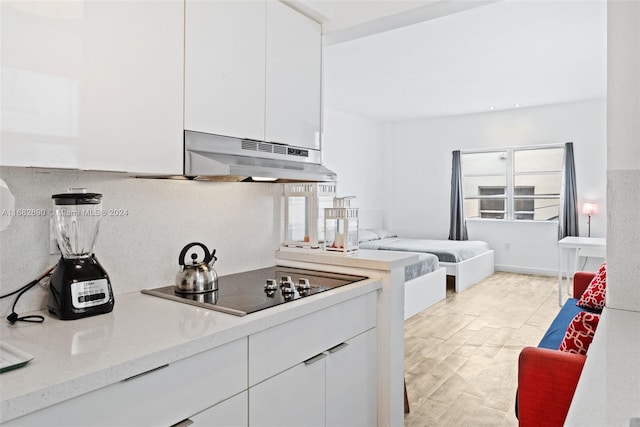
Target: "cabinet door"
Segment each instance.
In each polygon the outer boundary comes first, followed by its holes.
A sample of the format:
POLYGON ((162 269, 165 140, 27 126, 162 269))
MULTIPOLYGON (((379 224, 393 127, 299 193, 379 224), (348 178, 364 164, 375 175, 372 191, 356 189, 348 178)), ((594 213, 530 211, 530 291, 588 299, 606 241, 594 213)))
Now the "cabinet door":
POLYGON ((185 129, 235 137, 264 140, 265 102, 265 1, 210 0, 186 0, 185 53, 185 129))
POLYGON ((84 81, 80 109, 81 132, 87 135, 82 144, 80 167, 86 169, 168 174, 181 174, 183 169, 183 136, 182 104, 184 16, 184 4, 177 0, 149 1, 83 1, 84 14, 83 67, 84 81))
POLYGON ((301 427, 325 426, 325 358, 317 359, 311 359, 277 375, 249 389, 249 426, 276 426, 281 427, 292 426, 301 427))
POLYGON ((267 3, 266 68, 266 140, 276 142, 316 149, 320 148, 321 89, 321 32, 320 25, 280 2, 272 1, 267 3))
POLYGON ((32 166, 74 168, 79 168, 79 147, 81 139, 79 119, 80 95, 83 88, 83 2, 37 2, 1 1, 0 6, 1 53, 0 128, 0 163, 4 166, 32 166))
POLYGON ((239 427, 248 425, 248 392, 245 391, 206 410, 190 418, 194 426, 199 427, 239 427))
POLYGON ((2 165, 76 168, 147 173, 176 174, 182 172, 183 24, 183 2, 178 0, 150 1, 52 1, 42 2, 2 1, 2 41, 1 51, 2 75, 1 108, 2 119, 0 160, 2 165))
POLYGON ((329 355, 326 359, 326 423, 327 427, 358 426, 373 426, 377 424, 377 383, 376 379, 377 373, 377 329, 374 328, 330 350, 329 355))

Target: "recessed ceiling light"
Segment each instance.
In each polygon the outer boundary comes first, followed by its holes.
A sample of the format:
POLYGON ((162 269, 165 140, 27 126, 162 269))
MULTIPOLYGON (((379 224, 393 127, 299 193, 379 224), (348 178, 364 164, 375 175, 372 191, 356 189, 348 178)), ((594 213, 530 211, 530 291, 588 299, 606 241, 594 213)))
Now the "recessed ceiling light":
POLYGON ((490 108, 489 106, 489 110, 493 111, 494 109, 495 108, 491 106, 490 108))
POLYGON ((515 105, 514 103, 514 107, 518 108, 519 106, 520 108, 520 104, 516 103, 515 105))

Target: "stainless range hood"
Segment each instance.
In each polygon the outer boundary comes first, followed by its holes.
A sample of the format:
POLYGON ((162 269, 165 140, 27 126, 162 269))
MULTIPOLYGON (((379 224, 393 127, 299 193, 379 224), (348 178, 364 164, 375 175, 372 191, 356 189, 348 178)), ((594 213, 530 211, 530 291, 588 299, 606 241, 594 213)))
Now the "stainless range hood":
POLYGON ((185 130, 184 134, 185 150, 185 176, 201 180, 228 181, 313 182, 336 181, 337 177, 335 173, 321 165, 321 151, 313 149, 260 141, 235 138, 199 132, 185 130))

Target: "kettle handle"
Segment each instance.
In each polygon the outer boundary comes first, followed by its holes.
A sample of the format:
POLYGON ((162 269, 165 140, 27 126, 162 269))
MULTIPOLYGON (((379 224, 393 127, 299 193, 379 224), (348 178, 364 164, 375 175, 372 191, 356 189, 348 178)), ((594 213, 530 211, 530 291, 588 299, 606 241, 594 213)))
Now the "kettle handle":
POLYGON ((186 245, 182 250, 179 255, 179 259, 178 261, 180 266, 185 266, 185 257, 189 249, 195 246, 201 247, 204 251, 204 258, 203 262, 208 265, 212 258, 211 254, 205 245, 201 243, 197 242, 193 242, 186 245))

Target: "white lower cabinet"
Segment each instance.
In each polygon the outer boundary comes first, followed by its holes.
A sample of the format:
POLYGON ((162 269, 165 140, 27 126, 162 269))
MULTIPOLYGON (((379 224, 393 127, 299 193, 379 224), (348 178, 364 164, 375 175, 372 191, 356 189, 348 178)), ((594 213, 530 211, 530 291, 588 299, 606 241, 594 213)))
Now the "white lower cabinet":
MULTIPOLYGON (((38 411, 3 424, 9 426, 170 426, 188 418, 213 405, 246 390, 247 386, 247 337, 232 342, 155 369, 38 411)), ((244 411, 246 417, 246 399, 244 411)))
POLYGON ((345 346, 339 346, 329 351, 329 355, 326 359, 326 427, 363 426, 377 426, 377 329, 374 328, 347 341, 345 346))
POLYGON ((377 418, 376 404, 377 400, 376 361, 377 328, 368 331, 315 356, 249 389, 249 425, 258 427, 267 426, 333 426, 338 427, 375 426, 377 418))
POLYGON ((376 326, 377 320, 377 292, 371 292, 264 330, 249 336, 249 388, 354 337, 376 326))
POLYGON ((325 426, 325 360, 321 359, 305 363, 301 363, 278 375, 249 389, 249 426, 265 426, 292 427, 296 426, 315 427, 325 426))
POLYGON ((224 401, 196 415, 189 418, 193 426, 204 427, 246 427, 248 424, 248 393, 245 391, 224 401))
POLYGON ((376 293, 370 293, 249 336, 249 426, 376 426, 377 416, 377 362, 376 293))
POLYGON ((139 374, 121 381, 7 422, 3 426, 184 426, 190 425, 235 427, 240 426, 305 426, 375 426, 377 422, 377 292, 370 292, 269 328, 220 346, 139 374))

